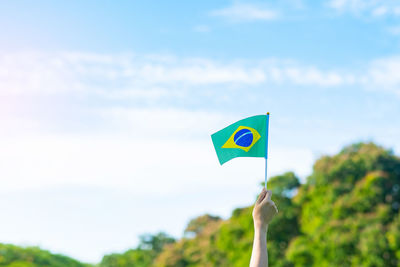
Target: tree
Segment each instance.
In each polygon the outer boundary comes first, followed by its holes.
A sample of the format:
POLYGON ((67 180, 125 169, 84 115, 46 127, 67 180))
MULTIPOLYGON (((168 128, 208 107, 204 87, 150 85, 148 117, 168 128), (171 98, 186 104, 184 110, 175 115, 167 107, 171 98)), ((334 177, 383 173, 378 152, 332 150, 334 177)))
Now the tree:
POLYGON ((393 223, 398 212, 399 195, 398 188, 400 169, 400 159, 390 151, 371 143, 358 143, 344 148, 339 154, 332 156, 324 156, 315 163, 313 172, 295 198, 295 203, 301 207, 300 219, 300 235, 292 240, 287 252, 288 259, 296 266, 397 266, 398 262, 395 249, 397 234, 393 223), (383 234, 389 229, 394 230, 389 234, 383 234))
POLYGON ((140 240, 139 244, 136 249, 129 250, 122 254, 115 254, 105 255, 99 265, 101 267, 128 267, 132 266, 139 267, 145 267, 152 266, 155 259, 160 253, 164 247, 175 242, 175 239, 162 232, 161 232, 154 235, 148 234, 140 236, 140 240))
POLYGON ((44 266, 53 267, 87 267, 91 265, 87 264, 83 264, 78 261, 62 255, 57 254, 53 254, 45 250, 43 250, 37 247, 20 247, 12 245, 6 244, 0 244, 0 266, 13 267, 40 267, 44 266))

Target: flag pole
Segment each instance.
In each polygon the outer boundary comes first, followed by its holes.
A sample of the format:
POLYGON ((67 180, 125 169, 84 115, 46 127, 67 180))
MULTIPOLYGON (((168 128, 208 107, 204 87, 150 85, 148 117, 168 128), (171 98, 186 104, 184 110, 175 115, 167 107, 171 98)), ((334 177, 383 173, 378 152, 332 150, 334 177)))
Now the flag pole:
POLYGON ((267 189, 267 170, 268 154, 268 140, 269 124, 269 117, 270 113, 268 112, 267 111, 266 118, 266 139, 265 156, 265 189, 267 189))

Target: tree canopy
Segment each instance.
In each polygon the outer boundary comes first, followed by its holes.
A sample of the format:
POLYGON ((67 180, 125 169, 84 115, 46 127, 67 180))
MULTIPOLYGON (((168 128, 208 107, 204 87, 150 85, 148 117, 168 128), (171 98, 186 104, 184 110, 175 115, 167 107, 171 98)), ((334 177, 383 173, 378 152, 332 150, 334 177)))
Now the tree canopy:
POLYGON ((89 267, 89 265, 81 263, 78 261, 62 255, 54 254, 36 247, 28 247, 24 248, 8 244, 0 244, 0 266, 15 267, 89 267))

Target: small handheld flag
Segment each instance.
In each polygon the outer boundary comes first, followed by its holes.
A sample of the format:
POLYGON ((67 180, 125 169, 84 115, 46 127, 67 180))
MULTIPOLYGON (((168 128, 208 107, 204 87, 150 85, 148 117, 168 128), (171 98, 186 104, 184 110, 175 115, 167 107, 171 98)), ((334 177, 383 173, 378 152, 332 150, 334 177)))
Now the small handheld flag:
POLYGON ((265 187, 267 180, 267 168, 268 146, 268 136, 269 112, 265 115, 258 115, 246 118, 234 123, 211 135, 212 141, 218 158, 221 165, 230 160, 237 157, 264 157, 266 161, 265 170, 265 187))

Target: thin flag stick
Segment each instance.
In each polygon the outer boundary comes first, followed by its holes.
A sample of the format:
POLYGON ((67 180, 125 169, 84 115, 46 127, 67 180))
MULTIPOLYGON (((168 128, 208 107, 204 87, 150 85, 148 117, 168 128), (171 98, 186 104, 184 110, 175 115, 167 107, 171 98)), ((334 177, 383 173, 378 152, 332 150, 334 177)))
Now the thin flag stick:
POLYGON ((266 118, 266 139, 265 156, 265 189, 267 189, 267 170, 268 154, 268 140, 269 124, 269 117, 270 113, 268 112, 267 111, 266 118))

